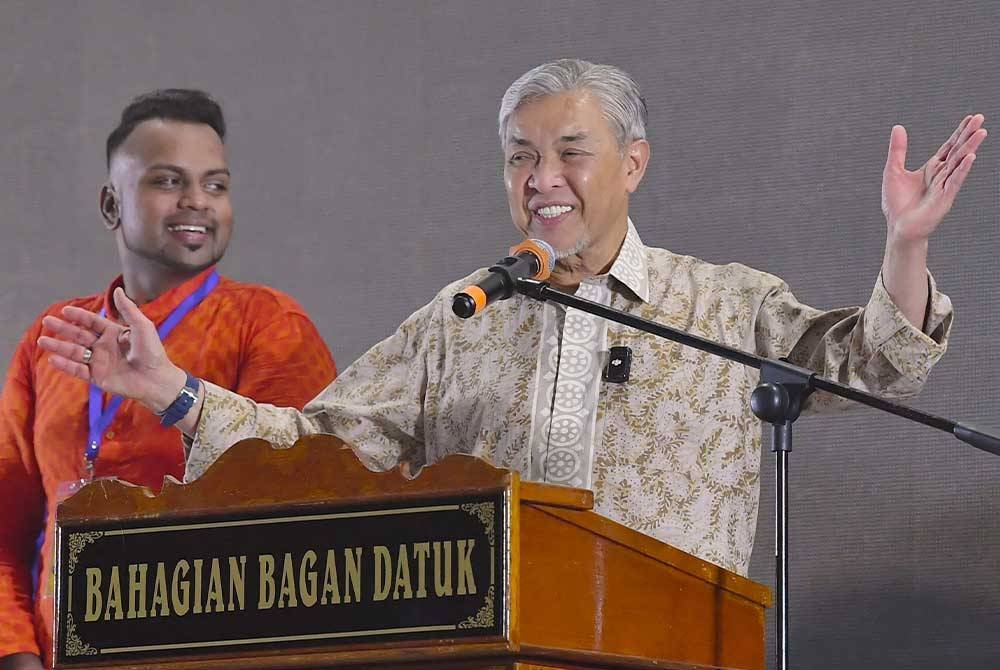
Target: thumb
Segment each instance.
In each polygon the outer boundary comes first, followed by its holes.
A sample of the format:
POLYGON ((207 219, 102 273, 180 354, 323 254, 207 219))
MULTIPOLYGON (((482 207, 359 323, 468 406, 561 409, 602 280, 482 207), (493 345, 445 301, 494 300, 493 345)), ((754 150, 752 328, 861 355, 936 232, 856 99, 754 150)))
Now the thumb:
POLYGON ((901 171, 905 170, 905 161, 907 149, 907 134, 905 128, 900 125, 894 125, 890 135, 890 140, 886 164, 885 171, 896 170, 901 171))
POLYGON ((148 320, 138 307, 125 293, 122 287, 118 287, 114 289, 113 298, 116 307, 123 321, 129 326, 134 327, 142 325, 148 320))

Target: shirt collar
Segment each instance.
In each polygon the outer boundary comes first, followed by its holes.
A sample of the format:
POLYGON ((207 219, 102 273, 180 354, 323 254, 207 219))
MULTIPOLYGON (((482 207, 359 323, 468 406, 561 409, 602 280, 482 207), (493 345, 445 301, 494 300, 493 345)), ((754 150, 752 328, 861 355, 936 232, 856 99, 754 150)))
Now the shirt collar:
POLYGON ((649 280, 646 247, 642 242, 630 218, 627 221, 627 231, 620 251, 608 274, 612 276, 627 287, 639 298, 644 302, 649 302, 649 280))
MULTIPOLYGON (((157 325, 163 320, 204 282, 205 278, 216 268, 212 266, 177 286, 167 291, 151 301, 139 306, 142 313, 157 325)), ((124 285, 123 276, 119 275, 109 286, 105 295, 103 308, 110 319, 115 320, 120 320, 117 308, 114 306, 113 293, 115 289, 124 285)))

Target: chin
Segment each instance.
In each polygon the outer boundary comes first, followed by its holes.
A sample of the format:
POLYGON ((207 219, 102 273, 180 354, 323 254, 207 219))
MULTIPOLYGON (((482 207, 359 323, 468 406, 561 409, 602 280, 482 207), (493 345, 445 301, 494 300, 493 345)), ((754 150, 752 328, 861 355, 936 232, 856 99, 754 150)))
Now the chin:
POLYGON ((555 251, 557 259, 560 259, 575 255, 586 249, 589 244, 589 240, 586 235, 576 234, 559 234, 564 231, 553 231, 548 234, 536 234, 535 236, 551 245, 555 251))
POLYGON ((185 274, 197 274, 217 263, 221 258, 209 256, 204 256, 196 258, 174 258, 164 259, 164 264, 176 270, 185 274))
POLYGON ((558 247, 554 246, 556 253, 556 259, 562 259, 567 258, 579 254, 589 246, 589 241, 585 239, 581 239, 571 246, 562 246, 558 247))

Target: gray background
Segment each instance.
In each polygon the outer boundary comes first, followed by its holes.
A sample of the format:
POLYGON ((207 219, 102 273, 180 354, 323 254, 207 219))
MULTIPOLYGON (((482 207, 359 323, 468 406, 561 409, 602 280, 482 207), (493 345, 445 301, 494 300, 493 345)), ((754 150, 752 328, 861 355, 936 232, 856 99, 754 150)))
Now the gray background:
MULTIPOLYGON (((648 98, 653 159, 631 211, 645 242, 716 261, 738 260, 785 277, 803 300, 822 307, 865 302, 880 264, 885 234, 878 191, 890 127, 898 121, 910 130, 910 167, 923 162, 967 112, 998 119, 1000 4, 994 0, 919 4, 911 2, 534 2, 0 3, 0 359, 7 362, 25 326, 51 301, 102 290, 116 272, 117 258, 96 210, 105 138, 130 97, 156 86, 202 86, 222 101, 228 116, 237 228, 223 271, 234 278, 272 284, 304 302, 343 368, 451 280, 494 260, 516 237, 506 210, 494 123, 499 96, 513 79, 538 62, 569 54, 618 65, 635 75, 648 98)), ((800 668, 880 667, 885 668, 996 667, 1000 654, 1000 528, 997 489, 1000 460, 903 420, 864 411, 802 420, 793 457, 793 662, 800 668)), ((998 139, 989 138, 956 206, 932 242, 931 267, 958 311, 950 349, 917 404, 935 413, 997 425, 994 287, 998 285, 998 139)), ((751 577, 772 584, 771 454, 764 450, 762 508, 751 577)))

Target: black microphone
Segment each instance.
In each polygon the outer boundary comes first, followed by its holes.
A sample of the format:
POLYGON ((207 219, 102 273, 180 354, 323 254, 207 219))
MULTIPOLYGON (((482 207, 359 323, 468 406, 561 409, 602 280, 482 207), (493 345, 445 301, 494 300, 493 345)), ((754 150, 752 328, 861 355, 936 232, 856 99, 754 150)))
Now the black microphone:
POLYGON ((517 278, 529 278, 542 281, 548 278, 555 266, 555 251, 548 243, 537 239, 529 239, 510 249, 510 255, 489 268, 489 275, 476 284, 470 285, 454 296, 452 307, 454 313, 462 318, 468 318, 479 313, 490 303, 498 299, 508 299, 515 291, 517 278))

